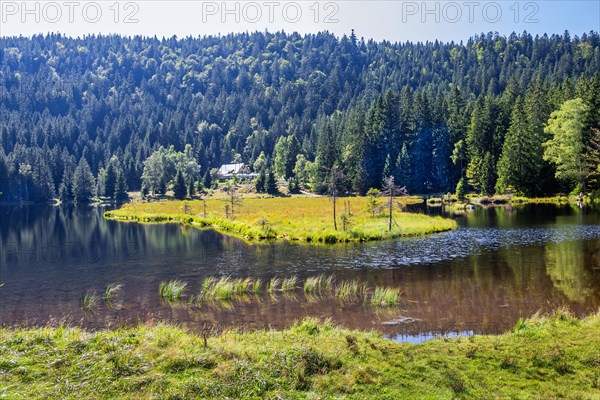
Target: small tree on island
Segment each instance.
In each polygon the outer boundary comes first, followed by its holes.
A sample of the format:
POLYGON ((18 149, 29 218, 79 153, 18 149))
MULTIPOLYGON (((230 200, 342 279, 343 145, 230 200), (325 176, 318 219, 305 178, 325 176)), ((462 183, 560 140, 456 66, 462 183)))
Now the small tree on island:
POLYGON ((379 202, 378 198, 380 194, 380 190, 375 188, 370 188, 367 193, 366 203, 365 206, 365 210, 374 218, 377 211, 380 205, 380 200, 379 202))
POLYGON ((241 197, 237 191, 238 189, 235 183, 230 183, 225 186, 225 190, 227 194, 227 200, 226 216, 233 218, 235 211, 235 206, 241 206, 241 197))
POLYGON ((395 184, 393 175, 388 177, 384 179, 384 185, 382 190, 378 196, 387 198, 386 202, 379 207, 377 211, 387 209, 389 213, 389 225, 388 230, 391 231, 392 229, 392 223, 396 223, 393 220, 393 214, 394 206, 398 206, 400 209, 404 209, 404 204, 395 201, 395 198, 401 196, 406 196, 407 192, 405 187, 400 187, 395 184))

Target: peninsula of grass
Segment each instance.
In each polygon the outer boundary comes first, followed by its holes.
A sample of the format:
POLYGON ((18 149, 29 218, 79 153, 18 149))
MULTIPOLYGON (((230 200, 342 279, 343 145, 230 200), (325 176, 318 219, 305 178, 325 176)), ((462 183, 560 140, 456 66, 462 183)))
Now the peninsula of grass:
POLYGON ((283 239, 327 243, 381 240, 406 236, 414 236, 442 232, 454 229, 458 226, 454 220, 414 213, 394 212, 394 227, 388 232, 388 220, 384 214, 374 215, 365 209, 366 198, 355 197, 338 200, 338 230, 334 229, 331 203, 327 198, 317 197, 293 198, 248 198, 235 205, 233 214, 227 202, 222 200, 169 201, 145 203, 130 203, 117 210, 105 212, 106 219, 149 223, 156 222, 177 222, 199 227, 205 227, 242 237, 248 240, 283 239))
POLYGON ((451 399, 526 398, 555 399, 559 398, 600 399, 600 312, 585 319, 575 319, 563 310, 545 318, 536 317, 517 324, 513 331, 497 336, 477 336, 453 339, 441 338, 418 345, 392 342, 375 333, 336 328, 330 323, 307 319, 283 331, 224 332, 215 336, 201 336, 177 327, 162 325, 132 327, 92 332, 65 326, 50 328, 5 328, 0 331, 0 397, 13 399, 151 399, 239 398, 248 399, 330 399, 451 399))

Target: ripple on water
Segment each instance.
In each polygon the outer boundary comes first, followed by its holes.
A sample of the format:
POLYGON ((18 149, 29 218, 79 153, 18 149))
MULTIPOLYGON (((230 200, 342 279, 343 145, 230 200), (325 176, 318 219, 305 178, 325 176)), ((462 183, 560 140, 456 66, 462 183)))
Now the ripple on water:
POLYGON ((522 228, 495 228, 491 227, 463 228, 450 232, 421 237, 367 244, 345 254, 342 258, 337 260, 340 265, 353 268, 391 268, 419 264, 426 264, 466 257, 475 254, 480 254, 518 246, 536 246, 552 243, 600 239, 600 225, 566 225, 564 226, 546 226, 522 228))

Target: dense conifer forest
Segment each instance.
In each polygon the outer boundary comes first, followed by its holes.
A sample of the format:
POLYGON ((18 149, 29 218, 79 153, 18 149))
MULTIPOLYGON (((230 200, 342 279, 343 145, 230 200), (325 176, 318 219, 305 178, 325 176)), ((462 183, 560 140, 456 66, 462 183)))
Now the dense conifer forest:
POLYGON ((328 33, 305 35, 267 32, 196 38, 165 38, 106 36, 66 37, 58 34, 0 38, 0 201, 44 201, 55 197, 84 202, 97 195, 123 201, 129 189, 162 194, 172 187, 179 198, 213 183, 215 170, 223 163, 244 162, 258 174, 259 191, 276 178, 286 178, 292 191, 307 188, 322 193, 332 170, 339 171, 344 192, 361 194, 382 186, 384 178, 391 176, 411 194, 475 191, 484 194, 512 192, 530 195, 598 190, 600 150, 600 38, 597 32, 536 36, 525 33, 506 36, 490 33, 476 36, 463 43, 402 43, 366 41, 352 34, 340 38, 328 33))

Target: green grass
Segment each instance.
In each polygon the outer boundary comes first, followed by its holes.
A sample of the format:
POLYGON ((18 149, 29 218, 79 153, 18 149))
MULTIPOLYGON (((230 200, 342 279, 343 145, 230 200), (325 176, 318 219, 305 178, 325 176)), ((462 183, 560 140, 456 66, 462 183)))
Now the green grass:
POLYGON ((181 300, 184 291, 188 283, 177 280, 173 280, 168 282, 164 282, 164 281, 159 284, 159 295, 164 299, 172 302, 181 300))
POLYGON ((104 292, 103 297, 106 302, 110 304, 114 299, 114 297, 118 295, 121 291, 123 286, 122 284, 114 283, 110 283, 106 288, 104 292))
POLYGON ((383 287, 376 287, 371 297, 371 304, 375 306, 380 306, 384 307, 389 306, 394 306, 398 304, 400 296, 400 292, 398 289, 383 287))
MULTIPOLYGON (((362 299, 365 304, 384 307, 397 305, 400 298, 400 289, 376 287, 373 292, 366 283, 355 280, 336 282, 333 275, 320 274, 320 275, 307 277, 303 282, 295 275, 282 278, 276 276, 267 281, 265 289, 267 294, 273 295, 279 292, 292 296, 298 291, 302 290, 311 302, 319 301, 327 296, 343 301, 355 301, 362 299)), ((242 300, 251 301, 250 294, 254 295, 254 300, 261 301, 260 297, 264 282, 259 278, 232 278, 228 276, 220 278, 208 277, 203 280, 199 295, 188 298, 188 305, 200 305, 204 301, 208 302, 221 301, 242 300)), ((172 301, 177 300, 185 287, 184 283, 177 281, 172 281, 168 283, 162 282, 159 291, 161 296, 172 301), (174 294, 177 290, 176 288, 180 288, 178 295, 174 294)))
POLYGON ((281 287, 281 291, 286 292, 293 291, 297 289, 298 279, 296 276, 290 276, 292 277, 287 277, 282 280, 281 287))
POLYGON ((91 292, 90 291, 86 291, 83 298, 82 305, 82 309, 84 313, 92 312, 98 300, 98 297, 95 291, 91 292))
POLYGON ((237 296, 247 295, 249 293, 257 294, 262 286, 262 282, 261 279, 246 278, 238 278, 234 279, 228 276, 217 279, 210 277, 204 279, 201 288, 201 295, 197 298, 209 301, 214 300, 230 300, 237 296))
POLYGON ((246 399, 366 399, 503 399, 507 398, 558 399, 598 399, 600 393, 600 312, 585 319, 576 319, 562 311, 545 318, 536 317, 521 323, 520 328, 499 336, 478 336, 454 339, 438 339, 417 345, 390 342, 375 333, 337 328, 330 323, 307 319, 283 331, 225 332, 204 338, 180 328, 164 325, 142 326, 90 332, 67 326, 48 328, 4 328, 0 330, 0 396, 11 399, 75 399, 88 398, 151 399, 235 398, 246 399))
MULTIPOLYGON (((206 200, 207 214, 204 218, 204 205, 202 201, 185 201, 188 213, 182 213, 182 201, 170 201, 146 203, 132 203, 124 205, 121 209, 105 212, 105 218, 123 221, 131 221, 151 223, 174 222, 189 224, 198 227, 211 228, 250 240, 282 239, 302 241, 308 243, 324 243, 353 242, 390 239, 405 236, 415 236, 451 230, 457 228, 457 223, 453 220, 413 213, 397 212, 394 217, 397 224, 388 232, 388 222, 384 215, 372 216, 365 208, 366 199, 362 197, 345 198, 349 205, 352 214, 350 227, 347 231, 335 230, 333 224, 331 202, 325 197, 307 198, 290 197, 292 198, 244 198, 236 210, 235 219, 226 218, 223 211, 223 200, 206 200), (268 230, 264 226, 264 221, 268 221, 268 230)), ((409 197, 401 201, 412 202, 409 197)))
POLYGON ((274 277, 272 278, 271 278, 267 285, 267 292, 271 294, 274 294, 280 288, 282 281, 278 277, 274 277))

